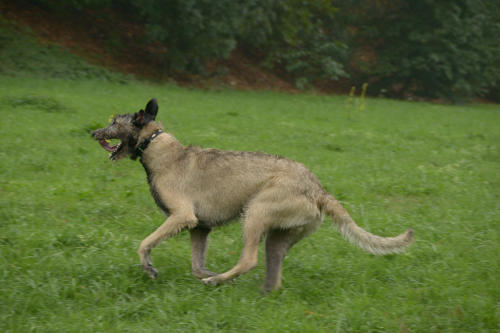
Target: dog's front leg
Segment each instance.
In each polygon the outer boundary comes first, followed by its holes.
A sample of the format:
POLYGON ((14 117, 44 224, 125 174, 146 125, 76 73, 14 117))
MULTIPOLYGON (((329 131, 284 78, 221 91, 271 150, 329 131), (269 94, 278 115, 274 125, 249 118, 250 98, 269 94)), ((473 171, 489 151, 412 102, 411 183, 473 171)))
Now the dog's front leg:
POLYGON ((173 214, 154 232, 141 242, 138 252, 143 269, 147 272, 152 279, 156 279, 158 272, 154 267, 150 258, 150 253, 152 249, 162 241, 173 236, 186 228, 192 229, 197 225, 198 221, 194 214, 192 212, 188 213, 179 213, 173 214))
POLYGON ((192 272, 194 276, 200 279, 212 276, 217 274, 207 270, 205 267, 205 262, 206 252, 208 240, 208 236, 211 230, 210 228, 202 227, 199 226, 189 230, 190 232, 191 249, 192 261, 192 272))

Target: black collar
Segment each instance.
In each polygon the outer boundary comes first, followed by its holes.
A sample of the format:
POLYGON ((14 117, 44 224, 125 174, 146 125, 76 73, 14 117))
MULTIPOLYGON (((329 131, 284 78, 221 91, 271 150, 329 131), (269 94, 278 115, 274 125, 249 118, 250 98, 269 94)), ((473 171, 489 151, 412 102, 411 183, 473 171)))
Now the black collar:
POLYGON ((137 156, 142 157, 143 152, 144 152, 150 143, 159 135, 164 132, 161 130, 156 130, 150 137, 146 139, 137 147, 135 152, 137 156))

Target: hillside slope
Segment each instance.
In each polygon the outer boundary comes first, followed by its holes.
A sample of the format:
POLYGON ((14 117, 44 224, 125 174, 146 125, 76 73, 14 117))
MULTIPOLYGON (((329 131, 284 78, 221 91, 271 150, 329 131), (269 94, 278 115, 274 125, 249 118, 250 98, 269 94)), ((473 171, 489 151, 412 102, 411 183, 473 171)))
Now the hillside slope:
POLYGON ((207 75, 190 75, 186 74, 174 76, 168 74, 162 65, 161 56, 166 50, 163 46, 147 43, 144 34, 144 27, 134 20, 133 16, 123 13, 95 13, 88 11, 81 11, 73 13, 58 13, 30 4, 11 1, 0 3, 0 18, 2 47, 0 57, 8 61, 2 61, 0 71, 12 74, 17 71, 35 73, 51 76, 59 76, 70 69, 63 64, 73 63, 77 69, 70 76, 97 75, 105 73, 96 69, 102 66, 124 75, 132 75, 136 78, 162 82, 173 80, 182 85, 192 85, 200 87, 229 86, 241 89, 267 89, 291 92, 296 92, 294 85, 285 78, 263 69, 237 51, 233 52, 228 59, 207 64, 207 75), (33 62, 21 64, 16 61, 19 51, 27 56, 33 62), (21 45, 28 42, 30 51, 21 45))

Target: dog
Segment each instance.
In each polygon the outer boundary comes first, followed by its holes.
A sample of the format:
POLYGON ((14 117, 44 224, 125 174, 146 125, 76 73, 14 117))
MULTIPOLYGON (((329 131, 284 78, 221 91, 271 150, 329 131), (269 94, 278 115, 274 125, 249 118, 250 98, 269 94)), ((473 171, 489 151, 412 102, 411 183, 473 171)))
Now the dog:
POLYGON ((371 234, 357 225, 337 200, 323 188, 317 177, 302 164, 286 158, 258 152, 225 151, 211 148, 205 149, 195 146, 184 146, 156 120, 158 105, 156 99, 151 99, 143 109, 135 113, 115 116, 107 127, 93 131, 92 136, 110 153, 110 158, 113 162, 129 156, 132 160, 139 159, 145 170, 151 193, 157 205, 168 217, 163 224, 141 242, 138 252, 143 269, 155 280, 158 273, 151 262, 150 251, 161 242, 186 229, 190 231, 192 274, 208 285, 216 285, 234 278, 257 266, 259 241, 265 236, 266 264, 265 291, 280 289, 282 265, 285 254, 296 243, 319 228, 325 214, 331 217, 343 237, 347 240, 376 255, 402 252, 414 239, 413 229, 409 229, 395 237, 382 237, 371 234), (222 274, 217 274, 205 269, 205 258, 208 237, 211 230, 241 216, 244 246, 238 262, 233 268, 222 274), (109 139, 119 139, 120 143, 111 147, 109 139))

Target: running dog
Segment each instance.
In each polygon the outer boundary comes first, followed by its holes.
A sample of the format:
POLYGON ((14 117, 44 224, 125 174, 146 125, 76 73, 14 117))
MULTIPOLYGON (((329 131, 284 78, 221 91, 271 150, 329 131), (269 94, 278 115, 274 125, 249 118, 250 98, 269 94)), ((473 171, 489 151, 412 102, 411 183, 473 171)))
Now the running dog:
POLYGON ((413 230, 409 229, 395 237, 382 237, 371 234, 357 225, 337 200, 323 188, 316 176, 302 164, 289 159, 263 153, 227 151, 182 145, 174 136, 164 131, 163 126, 155 120, 158 110, 157 100, 153 99, 147 103, 146 108, 135 113, 116 116, 107 127, 93 131, 92 136, 111 154, 110 159, 114 161, 129 157, 134 160, 139 159, 145 170, 151 193, 157 205, 168 217, 160 227, 141 242, 138 252, 143 269, 155 280, 158 274, 150 258, 150 251, 162 241, 169 238, 187 228, 190 233, 192 264, 192 273, 206 284, 214 285, 233 279, 257 266, 258 246, 261 239, 266 234, 266 276, 263 288, 267 291, 280 288, 283 258, 290 247, 319 227, 325 214, 331 217, 343 237, 371 253, 379 255, 401 252, 413 242, 413 230), (238 263, 225 273, 219 274, 208 271, 205 266, 205 258, 208 236, 212 228, 225 224, 241 216, 242 220, 244 246, 238 263), (111 147, 108 139, 119 139, 120 143, 111 147))

